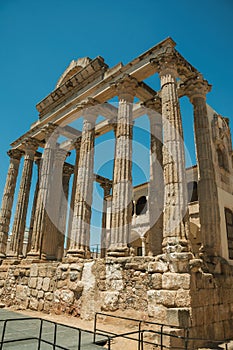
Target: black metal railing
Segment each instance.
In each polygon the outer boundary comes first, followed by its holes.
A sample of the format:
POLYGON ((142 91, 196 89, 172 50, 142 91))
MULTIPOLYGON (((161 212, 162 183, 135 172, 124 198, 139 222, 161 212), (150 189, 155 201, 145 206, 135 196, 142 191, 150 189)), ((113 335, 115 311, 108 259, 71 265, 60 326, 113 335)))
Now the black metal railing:
MULTIPOLYGON (((58 326, 65 328, 74 330, 77 334, 77 340, 75 346, 77 345, 77 350, 81 350, 83 346, 82 343, 82 337, 84 333, 88 333, 91 335, 90 340, 93 336, 93 331, 86 330, 79 328, 58 323, 40 318, 32 317, 24 317, 22 318, 13 318, 4 320, 0 320, 2 324, 2 331, 0 343, 0 350, 4 349, 3 348, 4 344, 17 343, 28 342, 33 343, 31 342, 36 342, 37 346, 35 349, 40 350, 43 343, 52 346, 52 348, 56 350, 56 349, 69 350, 69 347, 64 345, 58 344, 57 337, 58 333, 58 326), (11 337, 11 339, 5 339, 7 334, 7 326, 13 322, 19 322, 21 323, 26 321, 30 321, 28 322, 34 321, 38 322, 36 329, 38 331, 38 335, 28 336, 26 335, 19 338, 15 338, 11 337), (44 327, 46 323, 53 325, 53 335, 51 340, 46 339, 43 337, 43 333, 44 327)), ((100 333, 97 330, 96 335, 102 338, 102 343, 107 344, 107 349, 110 350, 111 339, 108 335, 100 333)))
POLYGON ((93 343, 95 343, 95 339, 97 332, 101 332, 101 334, 105 334, 109 336, 111 340, 122 337, 127 339, 131 341, 137 342, 137 350, 144 350, 144 345, 149 344, 162 350, 166 349, 189 350, 195 350, 197 342, 206 343, 214 344, 217 346, 220 344, 224 344, 225 350, 228 350, 228 343, 232 340, 230 339, 217 340, 198 338, 194 338, 189 336, 191 330, 187 327, 181 327, 167 324, 163 324, 150 321, 135 319, 121 316, 117 316, 99 312, 95 314, 94 324, 94 328, 93 343), (137 329, 135 331, 118 334, 102 329, 97 327, 98 316, 114 318, 127 321, 133 322, 137 325, 137 329), (158 340, 156 341, 150 341, 144 337, 146 333, 157 336, 158 340), (180 342, 179 345, 170 345, 166 344, 166 339, 172 340, 172 339, 180 342), (141 326, 152 325, 157 327, 158 330, 146 329, 141 326), (177 330, 183 334, 180 335, 172 333, 172 330, 177 330))

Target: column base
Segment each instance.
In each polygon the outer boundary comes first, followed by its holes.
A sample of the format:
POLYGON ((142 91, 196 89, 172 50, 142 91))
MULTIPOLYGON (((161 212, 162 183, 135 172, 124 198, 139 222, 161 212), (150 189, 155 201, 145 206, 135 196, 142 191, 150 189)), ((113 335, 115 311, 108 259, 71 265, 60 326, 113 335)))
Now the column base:
POLYGON ((31 251, 27 253, 26 259, 29 260, 40 260, 40 252, 37 252, 31 251))
POLYGON ((84 259, 88 259, 92 256, 91 255, 89 250, 79 249, 75 250, 77 249, 73 250, 69 250, 67 253, 67 258, 77 259, 79 258, 84 259))
POLYGON ((110 248, 107 252, 107 256, 110 257, 124 257, 129 256, 129 248, 127 247, 114 247, 110 248))

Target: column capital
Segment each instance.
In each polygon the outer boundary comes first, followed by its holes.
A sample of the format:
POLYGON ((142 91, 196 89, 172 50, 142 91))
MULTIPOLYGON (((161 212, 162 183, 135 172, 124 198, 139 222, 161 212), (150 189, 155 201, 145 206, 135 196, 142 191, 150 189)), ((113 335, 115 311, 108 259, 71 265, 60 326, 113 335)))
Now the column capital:
POLYGON ((115 88, 119 99, 123 99, 129 102, 133 102, 134 97, 138 86, 138 81, 134 78, 128 75, 126 75, 115 83, 115 88))
POLYGON ((103 187, 104 193, 104 197, 108 196, 110 193, 112 186, 112 182, 108 181, 104 181, 106 182, 102 182, 100 185, 102 189, 103 187))
POLYGON ((73 146, 76 151, 80 151, 81 145, 81 136, 80 138, 73 140, 72 143, 73 146))
POLYGON ((10 149, 7 153, 8 155, 11 159, 20 160, 23 154, 24 153, 20 150, 16 149, 10 149))
MULTIPOLYGON (((156 95, 155 97, 142 103, 141 105, 147 108, 157 112, 161 114, 162 112, 162 106, 161 97, 160 99, 159 95, 156 95)), ((149 114, 148 115, 150 118, 149 114)))
POLYGON ((191 102, 192 103, 193 103, 193 99, 197 97, 201 97, 205 99, 206 99, 206 94, 211 91, 211 87, 212 87, 208 82, 207 80, 203 79, 204 78, 200 75, 196 76, 198 77, 192 78, 190 79, 181 84, 181 88, 184 89, 185 94, 188 96, 191 102))
POLYGON ((36 151, 39 145, 39 142, 36 140, 32 138, 29 138, 25 139, 22 143, 22 147, 23 145, 25 155, 30 155, 28 156, 34 157, 36 151))
POLYGON ((70 177, 74 172, 74 166, 70 164, 66 163, 64 163, 63 170, 63 175, 66 176, 70 177))
POLYGON ((160 76, 168 75, 168 74, 173 76, 173 78, 176 78, 178 76, 177 69, 177 58, 173 49, 171 50, 165 54, 162 54, 157 57, 153 59, 151 59, 150 63, 154 66, 155 66, 160 76))
POLYGON ((57 125, 52 123, 49 123, 42 128, 42 132, 44 133, 45 138, 45 142, 47 143, 49 139, 52 136, 53 132, 54 134, 53 140, 55 138, 57 138, 58 134, 58 129, 57 131, 55 130, 59 128, 58 127, 57 125))

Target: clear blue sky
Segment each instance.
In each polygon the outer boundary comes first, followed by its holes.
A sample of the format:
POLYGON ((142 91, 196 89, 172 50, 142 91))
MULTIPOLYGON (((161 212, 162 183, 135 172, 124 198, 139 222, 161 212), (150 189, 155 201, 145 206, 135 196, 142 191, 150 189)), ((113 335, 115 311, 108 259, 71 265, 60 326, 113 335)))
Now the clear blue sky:
POLYGON ((113 66, 121 61, 126 63, 170 35, 176 42, 178 51, 198 69, 213 86, 212 92, 208 96, 207 102, 219 113, 231 119, 231 129, 233 125, 233 4, 233 0, 146 0, 142 1, 134 0, 103 1, 91 0, 87 1, 71 0, 0 0, 0 26, 1 48, 0 62, 1 72, 1 92, 0 96, 1 116, 0 161, 1 166, 0 183, 0 196, 2 196, 9 161, 6 153, 9 148, 9 144, 27 130, 38 117, 35 104, 53 90, 58 79, 72 59, 87 56, 91 58, 101 55, 109 66, 113 66))

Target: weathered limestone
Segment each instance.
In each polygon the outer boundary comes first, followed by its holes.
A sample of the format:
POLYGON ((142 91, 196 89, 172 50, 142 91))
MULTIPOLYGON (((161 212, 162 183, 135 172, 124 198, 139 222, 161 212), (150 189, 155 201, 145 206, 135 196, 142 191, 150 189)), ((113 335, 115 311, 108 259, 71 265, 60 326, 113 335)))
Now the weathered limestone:
POLYGON ((86 109, 83 112, 84 117, 82 135, 78 173, 77 177, 74 210, 72 226, 70 247, 67 253, 69 257, 89 257, 90 253, 90 228, 91 212, 92 196, 94 175, 93 172, 94 161, 95 121, 97 117, 96 112, 93 108, 89 108, 94 103, 85 104, 86 109))
POLYGON ((110 246, 108 249, 108 254, 112 256, 120 256, 128 255, 128 247, 131 223, 132 215, 131 217, 132 209, 132 177, 131 173, 132 163, 132 130, 133 126, 132 115, 132 105, 137 85, 136 81, 132 78, 126 77, 119 82, 116 87, 119 100, 119 105, 116 132, 115 156, 114 163, 113 188, 112 207, 111 230, 111 241, 110 246))
POLYGON ((37 202, 38 194, 39 190, 40 174, 40 168, 41 158, 37 158, 35 162, 35 163, 37 166, 37 180, 35 189, 34 194, 32 207, 31 214, 30 224, 28 236, 28 241, 26 253, 28 253, 31 249, 31 241, 33 229, 34 220, 35 218, 35 214, 37 202))
POLYGON ((103 200, 102 219, 102 223, 101 242, 101 258, 104 258, 106 255, 107 246, 106 227, 106 220, 107 208, 107 204, 106 197, 111 194, 110 193, 112 186, 110 182, 106 181, 106 182, 101 184, 100 186, 103 188, 104 192, 103 200))
POLYGON ((0 216, 0 257, 5 257, 6 253, 6 247, 8 235, 11 216, 11 212, 13 204, 15 189, 18 172, 20 160, 22 153, 21 151, 14 149, 7 152, 10 157, 10 163, 9 167, 5 186, 3 195, 1 211, 0 216))
POLYGON ((22 173, 20 186, 18 195, 18 199, 15 213, 13 225, 11 238, 10 247, 9 251, 7 255, 11 257, 22 257, 23 253, 23 242, 26 223, 26 218, 30 192, 31 182, 33 168, 34 156, 39 143, 32 139, 28 139, 23 143, 24 147, 25 156, 24 157, 24 164, 22 173))
POLYGON ((177 91, 177 84, 176 79, 178 75, 176 68, 176 63, 173 54, 163 56, 160 60, 154 62, 158 67, 161 83, 162 116, 164 133, 163 144, 163 157, 164 179, 164 210, 163 243, 164 251, 172 252, 173 251, 182 251, 187 249, 188 219, 187 210, 187 186, 185 176, 185 169, 184 150, 182 124, 181 119, 179 103, 177 91))
POLYGON ((40 175, 40 183, 37 202, 34 222, 31 243, 31 249, 27 255, 30 258, 41 258, 41 252, 42 244, 45 234, 46 224, 48 216, 47 211, 49 208, 47 207, 48 201, 49 188, 51 185, 51 179, 50 177, 52 173, 53 159, 54 150, 56 146, 57 136, 54 125, 47 125, 44 129, 46 144, 42 158, 41 170, 40 175))
POLYGON ((150 222, 149 245, 149 251, 148 255, 159 255, 162 251, 163 223, 164 190, 163 167, 163 154, 162 150, 163 146, 162 115, 161 116, 162 111, 161 100, 157 95, 154 100, 147 101, 144 105, 148 108, 147 113, 150 123, 150 168, 149 197, 149 208, 150 222))
POLYGON ((68 230, 67 245, 66 247, 69 251, 71 234, 73 218, 74 208, 75 198, 76 190, 77 178, 78 172, 78 168, 80 156, 81 139, 77 139, 73 143, 76 154, 74 170, 74 174, 72 186, 72 190, 70 204, 70 208, 68 226, 68 230))
POLYGON ((56 260, 58 249, 58 234, 60 215, 60 207, 61 199, 64 194, 62 185, 63 169, 63 165, 65 160, 67 156, 67 150, 56 147, 54 150, 53 159, 53 163, 51 171, 49 175, 52 180, 49 186, 49 191, 46 204, 46 213, 47 211, 46 222, 45 233, 42 245, 42 259, 52 260, 56 260))
POLYGON ((70 178, 73 173, 73 167, 68 164, 65 163, 63 167, 62 188, 62 194, 60 202, 59 217, 57 229, 57 248, 56 257, 58 261, 62 260, 63 255, 64 251, 64 243, 66 231, 66 224, 67 212, 68 204, 69 186, 70 178))
POLYGON ((204 80, 200 77, 196 77, 198 78, 189 80, 186 84, 186 92, 194 108, 194 122, 197 157, 199 173, 200 178, 198 184, 199 210, 202 240, 202 251, 205 256, 210 256, 221 255, 220 244, 220 217, 218 199, 218 193, 215 175, 212 150, 211 147, 211 131, 208 118, 206 102, 206 95, 210 90, 211 87, 206 80, 204 80))

